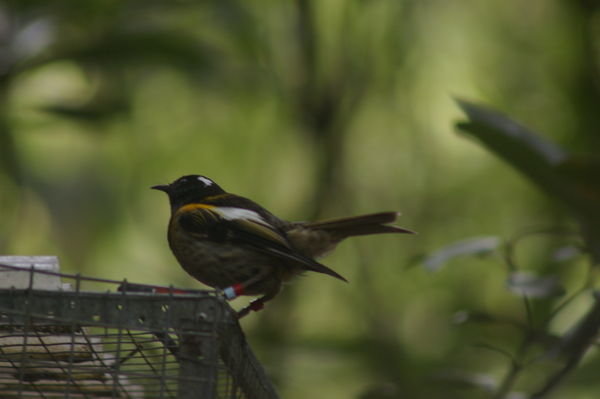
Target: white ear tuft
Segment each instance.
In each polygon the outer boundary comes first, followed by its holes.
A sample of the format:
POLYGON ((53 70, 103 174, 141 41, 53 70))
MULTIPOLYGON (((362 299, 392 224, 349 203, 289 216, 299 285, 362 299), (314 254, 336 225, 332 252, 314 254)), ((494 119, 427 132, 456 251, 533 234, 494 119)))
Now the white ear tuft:
POLYGON ((210 186, 214 184, 215 183, 211 180, 207 178, 202 176, 198 176, 197 179, 198 180, 202 182, 206 186, 210 186))

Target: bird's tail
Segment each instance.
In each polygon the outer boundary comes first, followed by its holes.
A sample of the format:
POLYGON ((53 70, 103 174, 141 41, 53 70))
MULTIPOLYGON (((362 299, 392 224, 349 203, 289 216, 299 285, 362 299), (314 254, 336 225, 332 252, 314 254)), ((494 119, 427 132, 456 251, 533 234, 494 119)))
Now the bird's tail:
POLYGON ((325 231, 341 239, 354 236, 390 233, 395 233, 416 234, 413 231, 390 224, 395 222, 400 213, 396 212, 381 212, 371 214, 320 221, 304 224, 303 227, 313 230, 320 230, 325 231))

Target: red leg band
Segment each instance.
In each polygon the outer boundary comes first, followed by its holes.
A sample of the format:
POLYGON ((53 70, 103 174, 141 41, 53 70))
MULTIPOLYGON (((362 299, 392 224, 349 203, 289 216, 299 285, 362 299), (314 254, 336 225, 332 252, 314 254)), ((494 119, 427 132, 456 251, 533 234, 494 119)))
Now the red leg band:
POLYGON ((237 297, 238 296, 243 295, 244 291, 244 288, 242 284, 234 284, 232 287, 237 297))

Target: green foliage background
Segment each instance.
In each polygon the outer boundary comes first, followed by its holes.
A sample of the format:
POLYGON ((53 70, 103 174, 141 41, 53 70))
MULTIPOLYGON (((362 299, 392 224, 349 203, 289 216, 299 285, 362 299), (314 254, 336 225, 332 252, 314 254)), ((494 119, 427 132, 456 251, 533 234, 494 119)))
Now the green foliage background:
MULTIPOLYGON (((490 315, 517 323, 527 320, 522 298, 506 289, 506 265, 500 250, 486 257, 458 256, 433 273, 422 266, 422 260, 438 249, 469 237, 494 236, 506 241, 531 228, 576 225, 558 202, 470 139, 455 134, 454 122, 466 118, 451 98, 455 95, 491 104, 574 153, 596 152, 600 147, 598 69, 598 2, 545 0, 519 1, 312 0, 206 1, 17 0, 0 2, 0 254, 57 254, 65 272, 144 283, 200 287, 181 270, 167 248, 165 233, 169 210, 165 198, 148 187, 191 173, 206 174, 229 190, 255 200, 285 219, 298 220, 386 210, 402 211, 401 225, 419 232, 417 236, 362 238, 344 244, 324 262, 351 280, 349 285, 316 274, 299 279, 262 313, 248 316, 242 324, 283 398, 455 398, 504 397, 494 388, 504 380, 511 361, 503 352, 514 352, 520 332, 513 326, 489 321, 490 315), (479 323, 457 323, 475 312, 489 318, 479 323)), ((520 268, 559 276, 568 294, 589 280, 588 262, 581 255, 562 262, 547 255, 565 243, 559 239, 537 236, 517 247, 520 268)), ((599 386, 592 370, 599 360, 591 355, 556 397, 593 398, 599 386)), ((590 297, 577 297, 548 327, 549 333, 562 334, 586 311, 590 297)), ((546 364, 516 381, 511 390, 531 392, 543 381, 546 364)), ((534 301, 534 315, 547 316, 555 302, 534 301)))

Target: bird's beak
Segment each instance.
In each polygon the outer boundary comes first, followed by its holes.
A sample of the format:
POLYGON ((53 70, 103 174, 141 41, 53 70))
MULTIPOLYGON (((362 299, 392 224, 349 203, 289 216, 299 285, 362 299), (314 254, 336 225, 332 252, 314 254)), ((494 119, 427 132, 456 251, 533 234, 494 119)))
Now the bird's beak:
POLYGON ((151 189, 159 190, 164 192, 166 193, 170 192, 169 191, 170 186, 168 185, 154 185, 156 186, 152 186, 151 189))

